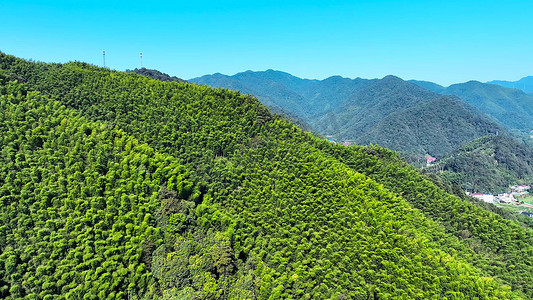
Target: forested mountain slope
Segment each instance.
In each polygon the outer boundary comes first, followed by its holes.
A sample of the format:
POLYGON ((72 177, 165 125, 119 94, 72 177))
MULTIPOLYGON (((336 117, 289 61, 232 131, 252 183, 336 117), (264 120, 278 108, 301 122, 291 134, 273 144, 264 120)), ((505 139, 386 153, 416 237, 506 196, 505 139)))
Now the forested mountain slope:
POLYGON ((343 102, 340 106, 334 108, 326 115, 316 122, 316 128, 320 132, 333 135, 339 138, 357 140, 359 136, 366 132, 381 120, 393 113, 406 108, 427 102, 438 97, 439 95, 430 91, 421 88, 414 84, 408 83, 397 77, 389 75, 381 79, 362 89, 343 102), (331 118, 335 118, 336 122, 339 126, 338 130, 328 132, 328 124, 331 124, 331 118))
POLYGON ((361 90, 355 96, 340 107, 325 116, 314 125, 321 132, 330 134, 342 139, 352 139, 358 144, 367 145, 373 143, 399 151, 408 156, 423 158, 427 154, 434 156, 441 157, 446 153, 477 137, 504 130, 501 126, 485 117, 477 110, 458 99, 434 93, 393 76, 388 76, 361 90))
POLYGON ((168 189, 178 197, 187 200, 199 196, 192 183, 187 181, 185 169, 172 157, 155 152, 152 148, 105 124, 89 122, 77 112, 67 109, 60 103, 44 97, 0 76, 0 108, 2 115, 0 122, 0 143, 2 150, 0 160, 0 297, 15 299, 24 297, 38 299, 60 296, 73 299, 92 298, 113 298, 124 299, 136 295, 150 294, 152 251, 163 243, 165 228, 158 228, 155 216, 160 207, 160 191, 168 189))
POLYGON ((467 102, 476 107, 483 112, 493 117, 509 129, 516 129, 526 131, 533 130, 533 97, 519 90, 500 86, 492 84, 486 84, 474 81, 465 83, 452 85, 447 88, 444 93, 456 95, 467 102))
MULTIPOLYGON (((162 237, 146 247, 133 247, 143 260, 139 265, 122 263, 126 269, 133 268, 142 275, 124 278, 110 258, 121 252, 104 252, 104 258, 92 262, 90 254, 103 238, 89 229, 88 242, 69 239, 69 247, 84 249, 83 255, 74 256, 90 275, 81 279, 81 289, 94 286, 97 279, 116 278, 103 296, 123 298, 159 295, 163 298, 242 299, 350 298, 355 299, 410 298, 532 298, 533 268, 527 259, 533 252, 533 232, 446 193, 385 149, 337 146, 315 138, 271 113, 255 99, 229 90, 213 89, 185 83, 160 82, 137 75, 111 71, 81 63, 55 64, 31 63, 0 53, 0 72, 7 76, 1 86, 20 86, 14 79, 41 93, 44 103, 61 102, 71 113, 84 115, 79 119, 104 130, 130 135, 155 150, 142 152, 149 156, 161 154, 179 171, 167 173, 168 180, 151 181, 150 199, 158 205, 138 209, 125 223, 145 222, 162 237), (142 277, 142 286, 131 285, 142 277)), ((5 87, 1 101, 5 108, 2 121, 6 132, 23 130, 14 140, 2 139, 12 150, 15 163, 9 168, 22 169, 23 156, 34 156, 44 169, 55 170, 62 160, 38 160, 62 144, 53 133, 42 143, 31 138, 35 128, 53 114, 37 101, 34 114, 24 107, 25 93, 5 87)), ((49 290, 50 284, 31 282, 26 252, 7 253, 5 244, 0 248, 7 263, 0 264, 2 297, 9 298, 37 293, 37 299, 56 293, 66 295, 71 289, 49 290)), ((87 194, 69 196, 69 184, 65 193, 49 193, 42 205, 43 221, 61 213, 62 204, 80 198, 71 214, 82 213, 85 205, 99 205, 92 214, 114 212, 113 204, 89 201, 103 181, 85 179, 72 168, 72 184, 82 180, 87 194)), ((25 193, 26 181, 13 181, 1 210, 1 229, 10 234, 14 218, 25 213, 35 220, 42 213, 38 210, 13 211, 11 207, 25 208, 24 201, 35 202, 37 193, 25 193)), ((98 172, 104 172, 90 152, 95 147, 83 137, 99 136, 97 131, 83 130, 66 136, 86 147, 63 147, 61 151, 79 151, 98 172)), ((121 166, 125 188, 116 187, 133 199, 142 194, 134 188, 143 182, 132 169, 121 166)), ((108 144, 105 154, 122 166, 129 149, 112 148, 118 141, 112 134, 102 133, 102 144, 108 144)), ((42 256, 51 258, 44 267, 35 270, 69 281, 59 270, 61 256, 52 255, 53 249, 44 248, 42 256)), ((45 240, 42 247, 62 247, 56 238, 60 230, 44 221, 48 229, 37 235, 45 240), (46 239, 45 231, 54 237, 46 239)), ((24 242, 14 235, 8 246, 24 249, 24 242)), ((79 230, 91 225, 90 220, 72 220, 79 230)), ((114 247, 126 247, 125 240, 113 234, 114 247)), ((152 171, 137 167, 145 180, 152 171)), ((16 174, 4 168, 1 179, 16 174)), ((84 298, 98 298, 97 292, 87 292, 84 298)), ((16 223, 39 230, 32 222, 16 223)), ((103 194, 102 199, 110 201, 110 195, 103 194)), ((91 215, 97 225, 101 220, 91 215)), ((44 180, 37 175, 33 182, 44 180)))
POLYGON ((422 87, 427 88, 439 93, 447 95, 456 95, 503 125, 509 130, 518 130, 528 132, 533 129, 533 97, 520 90, 518 86, 512 89, 512 84, 499 84, 496 82, 483 83, 476 81, 471 81, 459 84, 455 84, 445 88, 430 82, 418 81, 413 81, 412 82, 422 87))
POLYGON ((441 158, 445 154, 470 141, 481 136, 506 131, 499 125, 477 113, 472 113, 472 108, 458 99, 442 96, 429 102, 411 107, 391 114, 382 120, 358 138, 359 143, 364 144, 373 143, 405 153, 424 153, 441 158))
POLYGON ((472 141, 454 151, 430 168, 437 171, 451 182, 460 185, 463 189, 474 192, 488 192, 499 193, 507 190, 506 187, 520 183, 527 183, 533 179, 533 150, 528 146, 510 136, 502 135, 490 135, 472 141))

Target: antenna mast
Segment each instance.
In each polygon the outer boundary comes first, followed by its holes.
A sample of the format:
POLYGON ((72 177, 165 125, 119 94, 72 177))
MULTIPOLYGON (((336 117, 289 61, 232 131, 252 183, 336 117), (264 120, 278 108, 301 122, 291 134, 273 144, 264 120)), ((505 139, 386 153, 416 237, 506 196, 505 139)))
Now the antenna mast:
POLYGON ((140 52, 140 67, 143 68, 143 52, 140 52))
POLYGON ((104 49, 103 52, 103 67, 105 68, 106 67, 105 58, 106 51, 104 49))

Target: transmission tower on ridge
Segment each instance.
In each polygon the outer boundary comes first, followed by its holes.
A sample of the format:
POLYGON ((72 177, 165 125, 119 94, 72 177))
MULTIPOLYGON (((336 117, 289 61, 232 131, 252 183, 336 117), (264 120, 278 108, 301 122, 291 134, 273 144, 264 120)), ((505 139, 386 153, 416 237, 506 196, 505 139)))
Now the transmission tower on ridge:
POLYGON ((105 58, 106 51, 105 50, 101 50, 104 52, 102 52, 103 56, 103 67, 105 68, 106 67, 105 58))
POLYGON ((140 52, 140 67, 143 68, 143 52, 140 52))

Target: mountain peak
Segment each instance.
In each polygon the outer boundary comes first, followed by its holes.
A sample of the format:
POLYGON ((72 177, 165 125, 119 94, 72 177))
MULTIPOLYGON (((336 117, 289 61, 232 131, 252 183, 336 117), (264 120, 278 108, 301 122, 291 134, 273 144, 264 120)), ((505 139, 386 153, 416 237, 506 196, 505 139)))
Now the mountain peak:
POLYGON ((406 81, 397 76, 392 75, 388 75, 384 77, 379 81, 388 82, 406 82, 406 81))
POLYGON ((395 81, 405 81, 399 77, 398 77, 394 75, 388 75, 384 77, 383 76, 382 80, 395 81))

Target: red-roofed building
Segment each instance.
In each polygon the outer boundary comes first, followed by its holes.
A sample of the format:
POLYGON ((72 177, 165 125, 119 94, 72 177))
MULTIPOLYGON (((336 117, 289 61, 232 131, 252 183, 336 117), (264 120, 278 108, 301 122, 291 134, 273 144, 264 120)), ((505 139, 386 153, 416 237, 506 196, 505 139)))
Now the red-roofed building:
POLYGON ((428 166, 435 161, 436 161, 436 158, 435 157, 427 156, 426 158, 427 166, 428 166))

